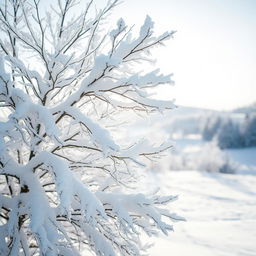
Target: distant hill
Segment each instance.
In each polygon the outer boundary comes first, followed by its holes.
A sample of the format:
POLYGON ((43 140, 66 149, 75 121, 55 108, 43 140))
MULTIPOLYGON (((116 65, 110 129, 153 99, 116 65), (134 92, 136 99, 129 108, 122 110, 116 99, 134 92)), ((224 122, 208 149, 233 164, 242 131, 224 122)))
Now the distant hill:
POLYGON ((235 123, 239 123, 243 122, 246 114, 242 112, 224 111, 194 107, 184 106, 178 106, 178 107, 166 113, 162 116, 153 116, 152 120, 151 129, 154 126, 156 130, 160 128, 164 130, 168 133, 194 134, 201 133, 204 126, 213 120, 220 119, 224 122, 224 120, 231 120, 235 123))
POLYGON ((241 113, 245 114, 256 113, 256 102, 254 102, 254 103, 247 106, 241 107, 234 110, 232 111, 235 113, 241 113))

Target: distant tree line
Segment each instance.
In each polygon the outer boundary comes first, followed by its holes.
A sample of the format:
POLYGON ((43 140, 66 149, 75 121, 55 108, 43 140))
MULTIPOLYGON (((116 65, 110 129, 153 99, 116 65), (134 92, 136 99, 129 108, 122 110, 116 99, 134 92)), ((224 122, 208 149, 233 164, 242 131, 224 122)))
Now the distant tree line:
POLYGON ((238 113, 249 114, 254 112, 255 114, 256 110, 256 102, 253 103, 243 107, 238 108, 233 111, 234 113, 238 113))
POLYGON ((256 146, 256 116, 255 112, 250 114, 247 114, 242 122, 237 122, 229 118, 222 117, 218 116, 212 116, 207 118, 202 128, 202 138, 206 141, 216 140, 218 145, 221 149, 230 148, 237 148, 252 147, 256 146))

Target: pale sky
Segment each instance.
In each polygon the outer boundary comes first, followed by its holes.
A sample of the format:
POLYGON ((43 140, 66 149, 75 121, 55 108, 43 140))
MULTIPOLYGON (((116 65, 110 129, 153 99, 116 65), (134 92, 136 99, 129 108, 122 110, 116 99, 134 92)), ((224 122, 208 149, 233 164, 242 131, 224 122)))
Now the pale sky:
POLYGON ((221 110, 226 110, 249 104, 256 101, 256 0, 124 0, 123 3, 114 9, 112 15, 113 20, 123 17, 127 24, 134 24, 138 26, 143 23, 144 19, 147 14, 154 20, 156 25, 155 32, 161 33, 167 30, 177 30, 174 39, 168 42, 166 48, 160 48, 154 52, 155 56, 158 60, 158 65, 162 71, 168 73, 174 73, 175 86, 170 89, 166 88, 160 92, 160 97, 171 98, 175 98, 178 105, 185 105, 209 108, 221 110))

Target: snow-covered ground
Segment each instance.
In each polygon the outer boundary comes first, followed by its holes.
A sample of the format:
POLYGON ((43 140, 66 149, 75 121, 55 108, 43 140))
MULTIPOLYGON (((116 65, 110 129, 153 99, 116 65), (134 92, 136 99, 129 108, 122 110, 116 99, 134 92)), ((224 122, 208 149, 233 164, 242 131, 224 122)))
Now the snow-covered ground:
MULTIPOLYGON (((157 185, 163 188, 164 194, 179 194, 179 200, 172 204, 173 211, 186 218, 188 222, 180 223, 174 223, 175 232, 168 237, 161 236, 153 241, 157 244, 148 252, 152 256, 166 255, 179 256, 252 256, 256 256, 256 148, 247 149, 227 150, 225 153, 234 161, 238 164, 239 169, 237 174, 232 174, 214 173, 194 171, 170 171, 156 173, 152 172, 149 182, 152 187, 157 185)), ((177 140, 176 148, 186 150, 204 146, 199 138, 193 138, 182 140, 177 140)))
POLYGON ((256 148, 245 148, 241 149, 233 149, 225 150, 229 157, 238 163, 239 163, 240 167, 240 169, 236 171, 238 171, 238 173, 247 174, 255 174, 256 172, 256 148))
POLYGON ((152 183, 157 179, 159 184, 163 185, 165 193, 177 194, 181 197, 172 206, 175 212, 185 217, 188 221, 183 223, 179 222, 174 224, 175 232, 168 237, 163 236, 155 240, 156 244, 148 253, 152 256, 166 255, 181 256, 233 256, 237 255, 242 256, 249 256, 256 255, 256 175, 238 175, 215 173, 210 173, 191 171, 181 171, 179 172, 170 172, 164 175, 160 174, 156 176, 152 177, 152 183))

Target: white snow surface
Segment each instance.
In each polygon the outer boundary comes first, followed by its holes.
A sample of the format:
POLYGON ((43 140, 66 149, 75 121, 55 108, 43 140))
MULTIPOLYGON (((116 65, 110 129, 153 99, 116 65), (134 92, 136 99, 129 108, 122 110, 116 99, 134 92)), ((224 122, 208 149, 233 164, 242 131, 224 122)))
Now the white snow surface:
POLYGON ((156 183, 164 188, 164 193, 178 194, 179 198, 174 205, 176 211, 186 218, 187 222, 182 222, 176 223, 174 232, 167 237, 163 236, 153 240, 155 246, 150 249, 149 255, 154 256, 164 255, 181 256, 256 256, 256 175, 210 173, 193 171, 189 171, 171 172, 152 174, 148 186, 154 186, 156 183))

